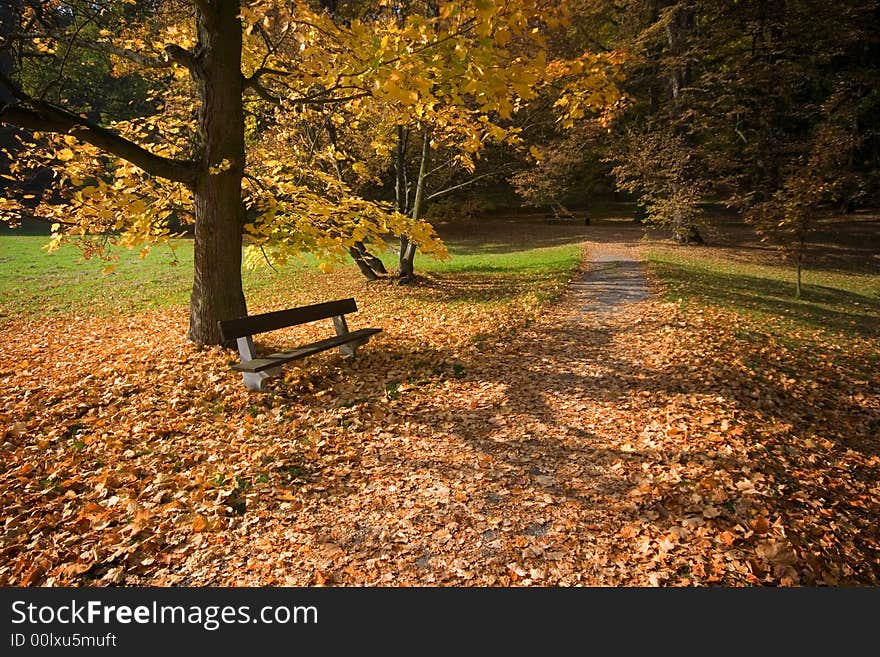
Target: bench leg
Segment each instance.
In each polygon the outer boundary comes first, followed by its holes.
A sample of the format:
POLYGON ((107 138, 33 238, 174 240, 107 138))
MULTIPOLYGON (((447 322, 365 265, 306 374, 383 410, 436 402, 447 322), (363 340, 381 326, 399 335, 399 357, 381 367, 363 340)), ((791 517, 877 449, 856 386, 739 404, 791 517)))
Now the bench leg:
POLYGON ((281 367, 272 368, 272 369, 260 372, 243 372, 242 376, 245 387, 249 390, 254 391, 265 391, 264 383, 268 380, 277 377, 281 375, 281 367))
MULTIPOLYGON (((254 391, 263 391, 265 380, 281 375, 281 366, 261 372, 243 372, 242 376, 245 387, 249 390, 254 391)), ((237 344, 241 361, 242 363, 250 361, 256 358, 256 353, 252 337, 250 336, 245 336, 237 339, 237 344)))
POLYGON ((264 382, 270 378, 265 372, 260 372, 252 373, 246 372, 242 374, 243 381, 246 388, 251 391, 264 391, 264 382))
MULTIPOLYGON (((342 315, 332 317, 337 336, 342 336, 348 334, 349 330, 344 316, 342 315)), ((339 353, 345 356, 354 357, 358 343, 346 343, 338 347, 339 353)))

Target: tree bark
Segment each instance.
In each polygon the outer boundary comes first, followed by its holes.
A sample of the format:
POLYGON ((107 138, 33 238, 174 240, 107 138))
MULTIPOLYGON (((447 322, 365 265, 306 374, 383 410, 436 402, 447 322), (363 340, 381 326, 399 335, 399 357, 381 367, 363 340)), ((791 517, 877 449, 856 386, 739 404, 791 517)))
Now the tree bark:
POLYGON ((195 215, 194 277, 191 297, 189 339, 198 344, 222 344, 217 321, 245 316, 247 312, 241 281, 243 208, 241 198, 241 186, 245 162, 244 129, 242 98, 241 52, 242 42, 238 0, 217 0, 201 3, 197 13, 198 41, 193 72, 198 84, 201 103, 199 115, 200 137, 202 141, 201 175, 194 187, 195 215))
MULTIPOLYGON (((424 196, 425 181, 430 148, 430 132, 427 127, 423 129, 422 149, 418 177, 411 212, 411 216, 414 221, 418 221, 421 215, 424 196)), ((414 267, 414 260, 418 246, 406 236, 400 236, 399 268, 398 283, 402 285, 409 284, 415 280, 414 267)))
POLYGON ((363 242, 355 242, 355 247, 359 252, 363 260, 378 274, 388 274, 387 270, 383 263, 380 259, 369 252, 363 242))
POLYGON ((408 214, 409 210, 409 201, 408 184, 406 168, 407 133, 402 125, 397 125, 397 143, 395 163, 395 196, 398 211, 403 214, 408 214))
POLYGON ((400 236, 400 243, 398 284, 405 285, 412 283, 415 279, 414 268, 414 259, 416 252, 416 246, 407 236, 400 236))
MULTIPOLYGON (((666 28, 667 41, 671 55, 675 58, 676 62, 671 68, 669 74, 670 91, 672 100, 670 117, 673 131, 684 135, 685 141, 689 141, 681 116, 680 98, 682 90, 689 82, 690 68, 686 60, 681 62, 686 52, 686 42, 694 24, 694 10, 687 6, 675 6, 666 28)), ((681 244, 703 244, 704 240, 690 218, 685 216, 680 207, 676 207, 671 218, 673 240, 681 244)), ((677 197, 683 185, 690 184, 686 172, 682 178, 671 184, 673 198, 677 197)))
POLYGON ((377 280, 379 278, 376 272, 370 264, 366 260, 361 252, 354 246, 353 246, 348 249, 350 255, 364 277, 371 281, 377 280))

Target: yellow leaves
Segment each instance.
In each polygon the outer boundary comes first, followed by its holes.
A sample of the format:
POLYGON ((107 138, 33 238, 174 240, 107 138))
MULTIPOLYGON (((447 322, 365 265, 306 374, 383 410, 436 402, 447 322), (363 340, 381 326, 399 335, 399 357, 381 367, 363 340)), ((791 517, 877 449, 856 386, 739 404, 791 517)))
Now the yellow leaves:
POLYGON ((371 142, 371 148, 373 148, 377 155, 381 157, 385 157, 391 154, 394 147, 393 143, 387 139, 381 140, 375 140, 371 142))
POLYGON ((501 28, 496 30, 493 36, 495 42, 498 46, 502 47, 509 43, 512 37, 510 30, 506 28, 501 28))
POLYGON ((48 243, 43 247, 48 253, 52 253, 56 252, 61 247, 64 242, 64 235, 59 232, 54 231, 48 243))
POLYGON ((443 2, 440 6, 439 11, 439 15, 441 19, 448 19, 452 17, 458 13, 459 9, 459 3, 455 2, 443 2))
POLYGON ((398 85, 399 76, 392 76, 381 85, 381 90, 385 95, 393 100, 401 103, 405 105, 413 105, 418 101, 419 97, 417 92, 408 90, 398 85))
POLYGON ((477 21, 477 26, 476 30, 478 35, 482 37, 488 36, 491 32, 493 28, 492 19, 500 8, 491 0, 475 0, 474 4, 475 12, 475 17, 477 21))
POLYGON ((116 271, 117 265, 115 264, 107 264, 101 271, 102 275, 108 275, 116 271))
POLYGON ((364 178, 368 177, 370 173, 368 166, 362 162, 357 161, 352 164, 352 169, 359 177, 364 178))
POLYGON ((73 151, 69 148, 65 148, 60 150, 56 154, 56 158, 62 162, 66 162, 73 159, 74 155, 73 151))
POLYGON ((220 163, 209 167, 209 174, 212 175, 219 175, 219 174, 229 170, 232 166, 232 161, 225 157, 220 163))

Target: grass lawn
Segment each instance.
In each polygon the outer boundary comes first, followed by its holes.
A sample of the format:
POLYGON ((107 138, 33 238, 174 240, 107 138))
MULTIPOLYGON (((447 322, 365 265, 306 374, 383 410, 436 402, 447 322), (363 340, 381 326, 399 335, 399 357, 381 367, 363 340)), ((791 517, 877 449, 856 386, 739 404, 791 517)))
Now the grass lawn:
POLYGON ((802 298, 795 298, 794 273, 791 267, 777 266, 734 258, 722 250, 707 248, 691 249, 652 247, 645 252, 653 274, 660 283, 667 301, 676 301, 687 316, 695 317, 707 312, 715 314, 710 321, 718 325, 717 342, 727 350, 731 366, 738 361, 755 381, 769 387, 772 381, 787 377, 806 382, 821 374, 825 376, 824 390, 829 380, 845 394, 848 387, 880 382, 880 274, 832 270, 805 270, 802 298))
MULTIPOLYGON (((129 313, 152 307, 187 303, 191 284, 193 255, 191 241, 183 240, 154 248, 148 257, 141 259, 137 251, 117 250, 118 259, 113 273, 101 274, 107 263, 97 259, 85 260, 77 248, 66 246, 52 254, 45 252, 46 236, 0 233, 0 313, 7 315, 30 314, 39 315, 86 311, 98 315, 129 313)), ((479 238, 449 240, 450 259, 442 261, 420 256, 416 261, 417 273, 427 274, 432 286, 445 289, 445 302, 505 303, 530 291, 542 298, 552 297, 560 291, 581 260, 581 248, 575 243, 532 248, 525 242, 503 250, 481 249, 479 238)), ((245 295, 259 306, 278 296, 279 289, 296 294, 296 290, 354 268, 346 265, 328 274, 319 274, 312 257, 296 260, 274 271, 267 267, 243 271, 245 295)), ((383 255, 390 271, 395 269, 395 254, 390 252, 383 255)))
POLYGON ((657 275, 667 284, 666 296, 670 300, 682 299, 685 303, 710 304, 760 319, 784 320, 781 327, 791 330, 799 327, 839 331, 853 335, 870 334, 880 325, 880 275, 861 274, 835 271, 805 271, 803 295, 795 299, 792 267, 761 265, 727 259, 722 253, 704 249, 696 253, 679 250, 654 248, 647 253, 657 275))

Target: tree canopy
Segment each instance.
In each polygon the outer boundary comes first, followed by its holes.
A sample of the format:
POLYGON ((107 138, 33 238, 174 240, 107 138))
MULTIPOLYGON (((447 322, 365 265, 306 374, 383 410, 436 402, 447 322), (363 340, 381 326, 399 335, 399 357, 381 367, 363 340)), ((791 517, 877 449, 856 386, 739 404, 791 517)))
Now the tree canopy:
MULTIPOLYGON (((54 222, 53 244, 74 240, 89 254, 102 253, 109 242, 144 248, 169 239, 179 225, 193 224, 196 248, 189 337, 196 342, 218 343, 217 320, 246 314, 240 279, 242 236, 266 257, 284 258, 304 250, 315 252, 327 263, 396 234, 412 260, 416 248, 444 255, 431 226, 420 219, 429 151, 446 150, 455 164, 468 170, 484 144, 516 135, 503 125, 546 75, 561 76, 546 59, 546 31, 562 27, 569 17, 561 4, 536 0, 431 3, 363 2, 291 2, 215 0, 93 3, 61 0, 20 0, 4 18, 2 49, 14 63, 0 79, 11 100, 0 109, 0 121, 24 129, 9 177, 22 181, 28 171, 53 170, 51 193, 5 195, 0 210, 6 221, 15 222, 22 212, 33 212, 54 222), (422 135, 417 184, 404 183, 395 206, 357 194, 357 185, 372 176, 369 162, 399 150, 398 177, 408 150, 399 140, 410 133, 422 135), (114 103, 102 102, 81 78, 90 57, 117 79, 134 78, 124 90, 136 96, 137 110, 108 117, 114 103), (371 131, 372 139, 356 150, 338 138, 341 127, 371 131)), ((588 108, 602 110, 612 93, 589 94, 591 83, 610 88, 603 70, 571 84, 572 117, 588 108)), ((579 75, 587 69, 575 60, 562 73, 579 75)))

